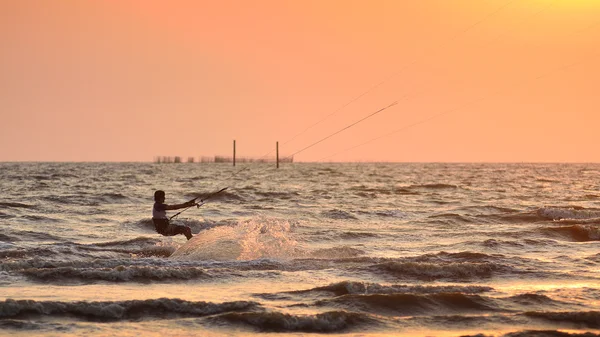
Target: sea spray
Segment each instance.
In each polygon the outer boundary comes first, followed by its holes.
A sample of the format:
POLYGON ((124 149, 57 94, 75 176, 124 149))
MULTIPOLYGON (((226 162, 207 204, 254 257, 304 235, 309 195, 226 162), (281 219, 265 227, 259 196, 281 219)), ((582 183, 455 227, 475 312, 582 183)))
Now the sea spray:
POLYGON ((297 256, 300 251, 298 244, 291 234, 291 226, 288 221, 263 217, 260 217, 242 221, 234 225, 214 228, 201 232, 172 254, 171 258, 177 260, 215 260, 219 261, 230 260, 251 260, 265 258, 289 259, 297 256))

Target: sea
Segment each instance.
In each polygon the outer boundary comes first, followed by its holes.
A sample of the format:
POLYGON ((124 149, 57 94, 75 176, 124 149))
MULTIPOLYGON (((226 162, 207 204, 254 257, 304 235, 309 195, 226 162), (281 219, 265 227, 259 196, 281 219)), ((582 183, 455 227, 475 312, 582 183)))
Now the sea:
POLYGON ((289 164, 245 163, 234 167, 231 163, 0 163, 0 336, 305 336, 554 336, 600 336, 600 164, 472 163, 293 163, 289 164), (172 222, 191 227, 194 237, 188 241, 183 235, 166 237, 155 232, 151 217, 154 190, 165 190, 167 204, 178 204, 197 197, 205 203, 184 210, 172 222))

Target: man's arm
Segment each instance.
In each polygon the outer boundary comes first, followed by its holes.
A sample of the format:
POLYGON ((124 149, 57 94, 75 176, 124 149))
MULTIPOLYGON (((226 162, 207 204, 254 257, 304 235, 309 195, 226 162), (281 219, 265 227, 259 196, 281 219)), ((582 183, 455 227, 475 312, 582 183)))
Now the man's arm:
POLYGON ((165 209, 168 210, 176 210, 178 209, 190 207, 195 205, 196 204, 194 201, 190 201, 185 203, 172 205, 165 205, 165 209))

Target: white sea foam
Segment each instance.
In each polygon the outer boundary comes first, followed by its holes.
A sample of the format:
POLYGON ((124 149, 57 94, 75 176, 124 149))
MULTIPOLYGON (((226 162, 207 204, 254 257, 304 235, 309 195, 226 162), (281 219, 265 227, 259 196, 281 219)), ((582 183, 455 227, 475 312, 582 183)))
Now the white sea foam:
POLYGON ((263 258, 290 258, 295 257, 298 250, 298 245, 291 235, 291 227, 288 221, 260 217, 238 223, 237 225, 214 228, 201 232, 172 254, 170 258, 178 260, 251 260, 263 258))
POLYGON ((545 207, 538 209, 537 214, 541 217, 553 220, 571 219, 594 220, 600 218, 600 210, 594 210, 574 208, 552 207, 545 207))

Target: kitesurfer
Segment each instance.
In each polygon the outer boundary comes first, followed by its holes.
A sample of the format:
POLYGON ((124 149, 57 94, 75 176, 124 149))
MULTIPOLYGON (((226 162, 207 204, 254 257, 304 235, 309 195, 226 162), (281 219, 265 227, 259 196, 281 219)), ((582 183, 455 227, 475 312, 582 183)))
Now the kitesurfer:
POLYGON ((157 190, 154 194, 154 198, 155 202, 152 211, 152 219, 157 232, 165 236, 172 236, 182 234, 189 240, 193 237, 190 228, 186 226, 171 224, 166 214, 166 210, 174 210, 191 207, 197 205, 194 199, 185 203, 172 205, 165 204, 165 192, 161 190, 157 190))

